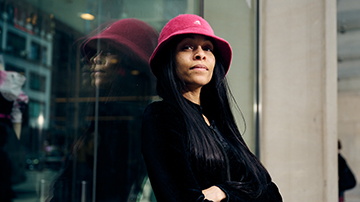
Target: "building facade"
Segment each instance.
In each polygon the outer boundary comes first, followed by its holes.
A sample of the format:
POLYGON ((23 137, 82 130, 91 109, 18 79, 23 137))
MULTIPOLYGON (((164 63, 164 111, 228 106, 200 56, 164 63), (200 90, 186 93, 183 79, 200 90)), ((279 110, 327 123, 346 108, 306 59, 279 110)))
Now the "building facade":
MULTIPOLYGON (((338 110, 345 113, 341 117, 347 117, 346 104, 338 107, 338 103, 349 102, 356 103, 356 93, 350 97, 338 96, 337 13, 339 1, 331 0, 317 1, 309 0, 293 1, 275 0, 271 1, 251 0, 54 0, 45 1, 25 0, 0 0, 1 57, 3 70, 18 72, 27 79, 21 89, 29 98, 24 107, 18 141, 13 143, 24 151, 20 158, 25 167, 19 174, 26 177, 12 183, 12 188, 17 197, 13 201, 49 200, 53 197, 65 197, 69 201, 89 201, 104 194, 96 183, 108 188, 104 193, 114 193, 119 201, 155 201, 139 155, 139 128, 141 124, 141 113, 147 104, 157 99, 155 88, 155 79, 146 65, 136 56, 138 52, 114 45, 105 40, 93 40, 117 21, 127 19, 137 19, 159 33, 167 21, 180 14, 189 13, 203 16, 214 29, 215 34, 227 40, 233 49, 233 58, 227 80, 239 108, 234 106, 235 117, 245 140, 251 149, 260 159, 268 170, 286 202, 308 201, 321 202, 338 202, 337 138, 346 135, 345 143, 354 147, 360 145, 355 137, 356 131, 339 134, 345 122, 357 125, 356 115, 351 119, 338 119, 338 110), (101 79, 91 75, 89 62, 99 46, 112 49, 107 53, 125 53, 122 59, 138 65, 118 70, 112 84, 101 83, 101 79), (112 182, 109 176, 113 172, 113 179, 127 179, 119 183, 112 182), (118 186, 124 193, 111 192, 114 186, 118 186), (63 187, 60 192, 54 191, 54 185, 63 187), (120 164, 115 158, 122 159, 120 164), (63 180, 59 184, 59 175, 63 180)), ((132 41, 143 47, 157 45, 148 43, 155 37, 148 34, 149 39, 132 41)), ((351 150, 345 149, 349 156, 351 150)), ((357 160, 354 155, 351 160, 357 160)))

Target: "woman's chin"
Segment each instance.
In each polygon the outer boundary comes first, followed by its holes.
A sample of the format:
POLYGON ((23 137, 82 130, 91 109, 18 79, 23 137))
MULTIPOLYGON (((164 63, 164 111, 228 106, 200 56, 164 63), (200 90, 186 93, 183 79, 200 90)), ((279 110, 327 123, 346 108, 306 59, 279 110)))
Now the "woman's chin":
POLYGON ((91 85, 92 87, 96 87, 100 89, 106 89, 110 88, 111 84, 111 82, 104 81, 100 79, 96 79, 91 81, 91 85))
POLYGON ((196 87, 200 87, 204 86, 210 82, 210 80, 206 79, 197 79, 199 80, 195 80, 191 82, 186 82, 186 85, 189 86, 196 87))

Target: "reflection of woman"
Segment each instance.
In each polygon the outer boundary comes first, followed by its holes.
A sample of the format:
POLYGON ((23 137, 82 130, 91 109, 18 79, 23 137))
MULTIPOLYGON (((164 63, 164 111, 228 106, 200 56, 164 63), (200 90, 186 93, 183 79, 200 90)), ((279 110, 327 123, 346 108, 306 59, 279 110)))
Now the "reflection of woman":
POLYGON ((135 19, 125 19, 116 22, 106 27, 101 34, 92 37, 86 41, 83 47, 86 57, 90 63, 90 70, 91 85, 100 88, 102 93, 108 93, 111 95, 119 95, 119 93, 126 95, 138 95, 140 90, 142 91, 144 87, 148 87, 149 78, 147 64, 149 57, 149 53, 152 52, 157 43, 157 31, 155 30, 147 24, 135 19))
POLYGON ((230 201, 234 202, 257 201, 277 202, 282 200, 276 185, 272 182, 269 174, 260 162, 249 150, 239 132, 229 106, 225 76, 229 68, 231 59, 231 49, 228 42, 214 35, 211 26, 202 18, 195 15, 186 14, 177 16, 166 24, 159 37, 159 43, 150 60, 151 69, 158 79, 157 86, 158 93, 163 100, 149 105, 145 111, 142 130, 142 151, 146 164, 151 184, 158 202, 187 201, 230 201))
POLYGON ((99 108, 94 107, 94 101, 90 106, 90 112, 87 117, 91 122, 84 135, 77 141, 72 159, 54 185, 54 189, 52 201, 68 201, 72 197, 80 201, 82 180, 86 182, 86 200, 91 201, 93 190, 93 178, 96 178, 96 201, 128 201, 136 199, 141 187, 145 174, 145 169, 141 161, 140 144, 140 119, 147 96, 151 94, 151 80, 147 61, 156 45, 158 33, 149 25, 137 19, 124 19, 115 22, 102 29, 100 33, 90 38, 83 43, 82 48, 89 66, 88 72, 84 72, 83 76, 88 76, 91 86, 99 90, 99 108), (97 126, 98 136, 95 136, 95 125, 97 126), (97 159, 96 167, 92 166, 97 159), (95 156, 94 148, 98 149, 95 156), (95 123, 95 113, 98 121, 95 123))

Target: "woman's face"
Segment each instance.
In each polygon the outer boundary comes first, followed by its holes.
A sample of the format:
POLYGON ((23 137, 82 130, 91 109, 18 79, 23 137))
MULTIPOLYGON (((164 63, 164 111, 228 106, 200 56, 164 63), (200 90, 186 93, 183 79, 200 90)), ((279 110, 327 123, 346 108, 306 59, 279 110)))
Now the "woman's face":
POLYGON ((120 57, 119 52, 113 49, 109 48, 102 48, 100 51, 91 58, 91 70, 90 68, 91 84, 92 86, 96 86, 100 88, 109 88, 114 81, 120 76, 119 73, 119 68, 120 70, 119 63, 120 57))
POLYGON ((206 37, 202 35, 189 35, 189 36, 180 41, 176 46, 175 55, 176 64, 178 69, 178 76, 184 81, 186 85, 189 89, 200 88, 205 85, 209 83, 212 77, 215 64, 215 57, 213 53, 214 46, 210 40, 206 37))

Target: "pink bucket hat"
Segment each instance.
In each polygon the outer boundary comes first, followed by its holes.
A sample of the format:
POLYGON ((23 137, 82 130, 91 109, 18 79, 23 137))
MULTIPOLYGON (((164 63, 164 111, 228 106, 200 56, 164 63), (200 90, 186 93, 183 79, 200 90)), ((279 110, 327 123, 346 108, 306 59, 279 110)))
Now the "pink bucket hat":
POLYGON ((158 31, 154 28, 148 24, 140 20, 133 18, 128 18, 126 19, 122 19, 108 25, 98 34, 92 37, 85 42, 83 46, 83 50, 85 54, 90 60, 88 53, 90 49, 96 49, 97 40, 102 40, 107 42, 116 47, 124 46, 130 49, 125 51, 131 51, 137 56, 145 63, 147 63, 151 54, 156 46, 157 45, 158 31))
POLYGON ((159 42, 157 46, 151 56, 149 61, 151 69, 154 75, 157 76, 157 73, 161 67, 159 67, 158 63, 160 59, 161 61, 162 49, 176 36, 186 34, 198 34, 206 36, 211 38, 214 42, 219 54, 216 57, 220 57, 223 62, 225 75, 227 73, 230 67, 232 56, 232 49, 227 41, 215 35, 211 27, 208 22, 201 17, 193 14, 182 14, 172 19, 165 25, 160 34, 159 38, 159 42))

